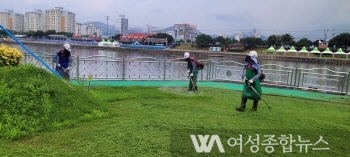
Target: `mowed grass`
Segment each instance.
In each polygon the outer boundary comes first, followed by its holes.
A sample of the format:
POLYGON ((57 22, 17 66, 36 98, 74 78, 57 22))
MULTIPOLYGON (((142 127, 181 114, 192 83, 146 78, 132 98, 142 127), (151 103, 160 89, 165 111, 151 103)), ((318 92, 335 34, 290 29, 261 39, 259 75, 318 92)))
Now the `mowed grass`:
POLYGON ((257 112, 251 112, 252 101, 248 100, 246 112, 236 112, 235 107, 239 106, 241 98, 241 92, 214 88, 201 88, 196 92, 188 92, 186 87, 95 87, 90 89, 90 94, 103 103, 108 103, 113 113, 109 117, 86 121, 76 124, 72 127, 38 133, 32 136, 14 141, 4 141, 0 143, 0 156, 137 156, 349 156, 350 105, 285 97, 263 95, 263 99, 273 108, 269 111, 265 103, 260 100, 257 112), (281 145, 273 146, 274 150, 272 153, 266 153, 265 146, 259 145, 259 151, 255 154, 251 152, 251 142, 244 145, 247 141, 249 136, 256 137, 256 133, 260 135, 260 145, 265 140, 264 135, 274 134, 276 139, 282 135, 292 134, 294 142, 292 152, 284 152, 281 145), (219 135, 225 152, 221 154, 215 142, 211 153, 197 153, 190 138, 191 134, 196 135, 200 134, 219 135), (295 144, 315 143, 321 138, 318 136, 323 136, 323 140, 329 143, 319 142, 318 147, 329 147, 331 150, 312 150, 310 145, 307 153, 295 144), (228 138, 238 137, 239 133, 243 135, 243 150, 240 154, 239 146, 229 147, 228 138), (301 140, 311 140, 304 143, 299 142, 297 135, 302 135, 301 140))

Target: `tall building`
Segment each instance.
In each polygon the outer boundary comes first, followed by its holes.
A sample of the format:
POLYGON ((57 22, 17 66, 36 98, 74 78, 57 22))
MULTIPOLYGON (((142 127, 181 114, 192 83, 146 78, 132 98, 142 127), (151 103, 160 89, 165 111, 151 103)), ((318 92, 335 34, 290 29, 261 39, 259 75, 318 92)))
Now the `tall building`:
POLYGON ((13 10, 5 10, 5 12, 0 12, 0 24, 2 25, 9 30, 15 31, 18 32, 23 32, 24 30, 24 15, 15 13, 14 14, 13 10))
POLYGON ((76 23, 75 29, 75 33, 76 35, 89 36, 102 36, 102 33, 103 29, 99 27, 96 27, 95 24, 91 23, 87 25, 82 24, 80 23, 76 23))
POLYGON ((45 21, 44 23, 45 17, 45 13, 41 10, 35 9, 34 12, 26 12, 25 15, 26 20, 25 23, 25 31, 36 31, 40 30, 42 31, 46 30, 44 28, 45 21))
POLYGON ((47 10, 45 12, 46 16, 45 17, 45 30, 54 30, 57 32, 67 32, 74 33, 75 25, 75 14, 71 12, 65 10, 64 11, 62 7, 55 7, 55 9, 47 10))
POLYGON ((128 29, 128 19, 125 18, 125 15, 118 15, 120 16, 116 18, 115 33, 116 34, 120 34, 122 36, 127 36, 129 34, 128 29))
POLYGON ((176 24, 174 25, 175 37, 175 41, 178 41, 182 39, 184 41, 186 41, 188 39, 192 41, 194 41, 198 34, 197 31, 197 26, 189 24, 176 24))

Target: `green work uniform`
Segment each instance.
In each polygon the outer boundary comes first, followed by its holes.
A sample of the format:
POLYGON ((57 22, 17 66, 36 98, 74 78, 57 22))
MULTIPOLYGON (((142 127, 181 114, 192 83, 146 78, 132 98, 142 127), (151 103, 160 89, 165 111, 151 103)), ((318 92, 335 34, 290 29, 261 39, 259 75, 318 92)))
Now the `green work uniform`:
POLYGON ((193 78, 192 76, 193 86, 191 80, 190 81, 189 85, 189 89, 192 89, 192 87, 196 88, 197 85, 198 73, 199 72, 197 68, 195 68, 193 72, 193 78))
MULTIPOLYGON (((242 98, 244 98, 254 100, 261 100, 261 97, 259 97, 256 93, 249 85, 245 84, 244 85, 244 86, 242 94, 242 98)), ((252 83, 254 84, 251 84, 253 88, 257 91, 259 95, 262 96, 262 93, 260 81, 261 80, 257 79, 252 83)), ((253 69, 252 67, 250 68, 246 68, 246 79, 249 80, 253 78, 256 74, 253 69)))

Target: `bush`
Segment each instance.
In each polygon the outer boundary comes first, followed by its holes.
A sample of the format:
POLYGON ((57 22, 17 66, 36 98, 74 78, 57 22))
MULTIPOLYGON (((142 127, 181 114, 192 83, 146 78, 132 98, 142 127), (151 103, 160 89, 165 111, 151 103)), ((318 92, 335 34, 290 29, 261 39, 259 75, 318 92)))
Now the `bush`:
POLYGON ((23 56, 21 52, 16 48, 13 48, 2 44, 0 47, 0 67, 7 66, 16 66, 20 64, 22 60, 23 56))
POLYGON ((65 82, 47 71, 43 69, 35 67, 34 65, 18 65, 20 66, 10 67, 11 66, 0 67, 0 140, 6 139, 9 140, 13 140, 32 135, 39 132, 57 128, 74 126, 78 122, 91 119, 108 116, 109 109, 106 103, 101 101, 82 87, 72 85, 68 86, 69 82, 65 82))

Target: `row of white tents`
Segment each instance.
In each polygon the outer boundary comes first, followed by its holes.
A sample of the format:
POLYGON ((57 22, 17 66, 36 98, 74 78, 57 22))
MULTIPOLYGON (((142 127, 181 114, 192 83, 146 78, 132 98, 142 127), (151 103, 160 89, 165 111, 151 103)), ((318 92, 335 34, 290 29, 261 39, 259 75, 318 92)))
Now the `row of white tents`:
POLYGON ((107 41, 103 39, 102 41, 98 43, 98 46, 107 47, 120 47, 120 43, 119 43, 116 41, 112 42, 108 40, 107 41))
POLYGON ((274 53, 281 52, 286 54, 289 53, 296 53, 297 56, 299 53, 303 53, 308 55, 309 57, 311 53, 312 54, 320 54, 320 57, 322 57, 322 54, 331 54, 333 57, 333 59, 335 55, 346 55, 346 58, 348 58, 348 53, 346 53, 340 48, 335 52, 334 53, 328 48, 322 52, 320 52, 316 46, 313 50, 309 51, 304 47, 301 50, 297 51, 293 45, 289 50, 286 50, 282 45, 279 49, 275 50, 272 46, 266 50, 266 52, 270 52, 274 53))

